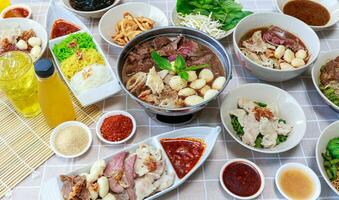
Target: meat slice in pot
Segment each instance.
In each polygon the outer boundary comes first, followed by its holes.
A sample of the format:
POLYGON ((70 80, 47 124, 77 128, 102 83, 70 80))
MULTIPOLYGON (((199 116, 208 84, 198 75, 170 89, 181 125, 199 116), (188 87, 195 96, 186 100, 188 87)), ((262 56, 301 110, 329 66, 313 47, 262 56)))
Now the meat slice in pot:
POLYGON ((179 42, 183 39, 183 36, 181 35, 179 36, 174 40, 170 43, 163 47, 159 50, 158 49, 158 53, 162 56, 166 56, 167 57, 172 55, 176 55, 177 54, 176 50, 177 52, 179 42))
POLYGON ((120 182, 124 172, 124 161, 126 157, 129 154, 126 152, 121 152, 112 157, 111 161, 110 161, 106 167, 105 172, 104 170, 104 175, 108 177, 110 189, 114 192, 116 193, 120 193, 124 191, 124 188, 118 183, 120 182))
POLYGON ((325 86, 329 84, 332 81, 339 82, 339 56, 332 60, 330 61, 324 65, 321 69, 320 80, 321 84, 325 86))
POLYGON ((157 50, 161 49, 164 45, 165 46, 171 42, 171 40, 167 37, 165 37, 161 36, 156 38, 153 40, 153 45, 156 50, 157 50))

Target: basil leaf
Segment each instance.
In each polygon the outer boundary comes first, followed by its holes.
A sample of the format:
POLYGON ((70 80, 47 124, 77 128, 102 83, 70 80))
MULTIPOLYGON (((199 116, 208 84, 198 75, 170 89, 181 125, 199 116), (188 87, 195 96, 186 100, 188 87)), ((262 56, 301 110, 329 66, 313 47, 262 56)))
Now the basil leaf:
POLYGON ((164 70, 168 70, 173 71, 172 67, 170 63, 167 59, 160 56, 156 51, 152 51, 151 53, 151 57, 155 63, 160 69, 164 70))
POLYGON ((186 71, 196 71, 196 70, 204 68, 210 66, 207 64, 200 64, 202 65, 197 65, 188 67, 184 70, 186 71))
POLYGON ((180 55, 180 54, 176 56, 176 59, 174 65, 176 70, 180 71, 185 69, 187 66, 185 60, 182 55, 180 55))
POLYGON ((180 71, 178 74, 181 78, 187 81, 189 77, 188 73, 185 71, 180 71))

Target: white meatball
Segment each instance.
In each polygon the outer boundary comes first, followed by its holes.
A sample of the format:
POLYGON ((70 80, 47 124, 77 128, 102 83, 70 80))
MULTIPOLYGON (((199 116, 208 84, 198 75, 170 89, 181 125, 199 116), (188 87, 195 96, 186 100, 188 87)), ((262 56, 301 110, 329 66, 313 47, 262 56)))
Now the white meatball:
POLYGON ((212 88, 217 90, 221 90, 223 87, 226 81, 226 78, 224 77, 219 77, 215 79, 212 85, 212 88))
POLYGON ((205 86, 206 84, 206 80, 202 79, 198 79, 194 80, 192 83, 191 81, 190 87, 194 89, 198 90, 205 86))
POLYGON ((292 66, 297 68, 302 66, 306 64, 305 63, 303 59, 299 58, 294 58, 291 63, 292 66))
POLYGON ((199 74, 199 79, 204 79, 207 83, 212 81, 214 78, 213 72, 209 69, 202 69, 199 74))
POLYGON ((196 91, 194 89, 190 88, 184 88, 180 90, 179 90, 178 94, 179 96, 183 96, 187 97, 188 96, 195 95, 196 93, 196 91))
POLYGON ((109 185, 108 178, 104 176, 103 176, 99 178, 97 182, 99 190, 98 191, 100 197, 105 197, 108 193, 109 189, 109 185))
POLYGON ((21 39, 22 40, 20 40, 16 43, 16 47, 20 50, 27 50, 28 46, 29 45, 25 42, 27 41, 25 41, 21 39))
POLYGON ((197 79, 197 75, 195 71, 189 71, 187 72, 188 74, 188 81, 191 82, 197 79))
POLYGON ((294 52, 289 49, 287 49, 284 54, 283 59, 289 63, 291 63, 291 62, 295 57, 294 52))
POLYGON ((280 45, 275 49, 274 56, 278 59, 279 59, 284 55, 285 51, 285 46, 281 45, 280 45))
POLYGON ((40 56, 41 52, 41 47, 39 46, 35 46, 31 49, 30 54, 36 58, 40 56))
POLYGON ((169 85, 170 79, 175 75, 169 74, 164 78, 164 83, 168 85, 169 85))
POLYGON ((178 91, 187 86, 187 81, 186 81, 179 76, 174 76, 170 79, 169 83, 170 87, 174 90, 178 91))
POLYGON ((297 57, 295 58, 305 59, 307 56, 307 52, 304 50, 298 50, 295 55, 297 57))
POLYGON ((204 96, 204 100, 207 100, 214 97, 216 95, 217 95, 219 91, 214 89, 211 89, 207 90, 204 96))
POLYGON ((103 200, 116 200, 115 196, 110 193, 109 193, 103 198, 101 199, 103 200))
POLYGON ((288 70, 293 69, 295 68, 291 65, 287 63, 281 63, 280 65, 280 69, 283 70, 288 70))
POLYGON ((197 95, 191 95, 193 96, 186 97, 184 101, 185 105, 188 106, 193 106, 198 104, 204 101, 205 100, 201 97, 197 95))
POLYGON ((207 90, 211 89, 212 88, 208 85, 205 85, 204 87, 199 90, 200 94, 203 96, 204 96, 207 90))
POLYGON ((106 168, 106 164, 104 160, 96 160, 98 161, 94 162, 90 170, 90 175, 94 175, 92 176, 97 177, 96 179, 103 174, 104 169, 106 168))
POLYGON ((41 40, 39 37, 32 37, 28 39, 28 44, 32 46, 32 47, 37 46, 41 46, 42 41, 41 40))

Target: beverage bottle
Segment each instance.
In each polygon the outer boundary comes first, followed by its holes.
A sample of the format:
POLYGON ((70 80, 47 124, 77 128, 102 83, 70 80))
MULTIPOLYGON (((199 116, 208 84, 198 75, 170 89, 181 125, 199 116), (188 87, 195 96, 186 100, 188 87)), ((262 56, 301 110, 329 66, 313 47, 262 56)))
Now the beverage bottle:
POLYGON ((48 59, 41 59, 36 62, 34 67, 38 80, 38 96, 41 109, 47 123, 52 129, 63 122, 68 121, 74 120, 76 117, 74 108, 72 102, 71 97, 67 88, 60 78, 58 74, 55 70, 53 63, 48 59))

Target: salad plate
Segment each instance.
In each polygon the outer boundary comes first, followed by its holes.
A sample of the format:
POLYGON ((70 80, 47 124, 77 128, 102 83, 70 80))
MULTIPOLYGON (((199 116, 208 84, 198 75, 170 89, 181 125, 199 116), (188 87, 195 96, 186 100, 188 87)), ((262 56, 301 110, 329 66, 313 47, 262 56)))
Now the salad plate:
MULTIPOLYGON (((181 129, 176 130, 161 134, 145 140, 141 142, 117 152, 112 155, 103 159, 107 162, 111 160, 114 156, 119 154, 123 152, 132 152, 136 151, 139 146, 143 145, 147 145, 152 146, 160 150, 161 153, 165 162, 165 170, 169 173, 176 174, 175 170, 160 141, 162 139, 174 139, 191 138, 195 140, 200 140, 205 144, 205 148, 198 162, 194 166, 184 177, 180 178, 176 175, 174 175, 174 179, 172 185, 161 191, 151 195, 144 199, 153 199, 158 197, 178 187, 186 181, 206 160, 211 152, 220 133, 221 129, 219 126, 215 127, 205 127, 202 126, 198 127, 193 127, 181 129)), ((57 176, 44 185, 41 191, 41 200, 57 200, 62 199, 61 189, 63 184, 57 176)), ((71 172, 65 175, 69 176, 81 174, 90 171, 91 165, 85 167, 71 172)))
MULTIPOLYGON (((100 46, 83 23, 69 11, 64 8, 60 5, 58 5, 53 1, 51 0, 46 19, 46 24, 48 35, 51 36, 51 31, 53 28, 53 24, 56 20, 60 20, 60 19, 78 26, 80 30, 76 32, 49 40, 49 48, 55 61, 56 66, 58 69, 62 77, 72 92, 83 107, 93 104, 102 100, 119 92, 121 88, 113 71, 105 55, 100 46), (98 54, 102 59, 102 64, 107 68, 105 72, 110 76, 107 81, 92 87, 87 88, 83 91, 80 92, 75 86, 71 84, 71 79, 65 75, 61 68, 61 63, 53 51, 53 49, 56 45, 61 43, 70 36, 81 33, 85 33, 90 37, 94 44, 96 50, 98 54)), ((86 73, 85 68, 89 67, 88 66, 80 70, 78 69, 77 73, 72 76, 74 76, 81 72, 83 77, 85 77, 86 73)), ((78 81, 81 85, 81 77, 78 81)), ((84 55, 82 51, 81 56, 84 55)), ((90 72, 91 69, 87 70, 90 72)), ((85 80, 86 78, 82 78, 85 80)))

